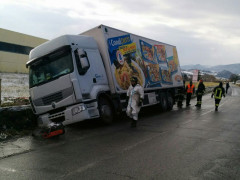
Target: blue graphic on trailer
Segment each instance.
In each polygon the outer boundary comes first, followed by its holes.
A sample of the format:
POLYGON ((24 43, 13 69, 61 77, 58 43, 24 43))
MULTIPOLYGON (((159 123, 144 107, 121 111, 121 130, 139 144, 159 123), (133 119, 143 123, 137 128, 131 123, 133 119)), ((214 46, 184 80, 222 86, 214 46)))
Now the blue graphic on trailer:
POLYGON ((158 48, 159 45, 154 45, 154 54, 159 64, 167 63, 166 56, 167 58, 167 55, 166 50, 160 49, 159 51, 158 48), (164 59, 161 58, 165 57, 164 58, 164 59))
POLYGON ((172 77, 170 72, 169 71, 168 67, 163 66, 162 68, 161 66, 161 72, 160 70, 162 79, 162 84, 165 84, 170 85, 174 82, 172 82, 172 77))
MULTIPOLYGON (((117 53, 117 49, 118 51, 119 47, 124 45, 131 44, 132 42, 130 36, 130 34, 126 35, 117 37, 110 38, 107 40, 108 44, 110 58, 111 60, 111 64, 113 64, 113 62, 117 59, 116 55, 117 53)), ((121 58, 123 57, 118 57, 121 58)))
POLYGON ((145 61, 150 63, 157 64, 156 60, 155 59, 155 55, 153 50, 153 46, 150 44, 142 40, 139 40, 140 46, 142 57, 145 61))
POLYGON ((176 66, 174 61, 173 56, 171 56, 167 58, 168 66, 171 72, 171 76, 172 75, 178 72, 178 68, 176 66))
POLYGON ((153 46, 150 44, 142 40, 139 40, 141 53, 142 55, 143 60, 148 63, 147 70, 146 76, 147 74, 146 81, 146 87, 161 87, 161 80, 159 81, 158 79, 156 82, 155 78, 156 74, 160 80, 161 78, 161 73, 160 75, 161 68, 160 68, 155 56, 153 46), (155 73, 158 72, 157 74, 155 73))
MULTIPOLYGON (((146 81, 145 85, 146 83, 146 87, 162 87, 161 82, 162 81, 154 81, 153 79, 155 78, 153 73, 150 73, 150 67, 147 68, 147 74, 146 81)), ((161 73, 160 75, 161 69, 159 66, 159 76, 161 79, 161 73)))

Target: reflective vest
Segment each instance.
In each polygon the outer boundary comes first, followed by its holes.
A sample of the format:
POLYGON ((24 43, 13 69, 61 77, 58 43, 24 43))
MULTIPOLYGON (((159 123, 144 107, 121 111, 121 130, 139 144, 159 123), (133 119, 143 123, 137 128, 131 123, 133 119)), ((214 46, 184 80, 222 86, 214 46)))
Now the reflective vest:
POLYGON ((222 88, 216 88, 215 93, 214 95, 215 99, 221 99, 222 97, 222 88))
POLYGON ((187 89, 187 93, 193 93, 194 86, 193 83, 191 87, 189 83, 187 86, 188 88, 187 89))

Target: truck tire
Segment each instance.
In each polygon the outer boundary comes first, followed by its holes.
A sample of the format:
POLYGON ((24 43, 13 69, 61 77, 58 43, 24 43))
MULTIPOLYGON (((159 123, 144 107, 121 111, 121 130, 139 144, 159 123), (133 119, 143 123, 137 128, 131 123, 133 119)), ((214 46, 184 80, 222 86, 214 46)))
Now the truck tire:
POLYGON ((166 96, 165 96, 162 94, 161 93, 160 102, 161 109, 163 112, 167 111, 168 107, 168 102, 166 96))
POLYGON ((168 102, 167 106, 167 110, 172 110, 173 109, 173 105, 174 101, 172 95, 169 93, 167 93, 167 104, 168 102))
POLYGON ((110 102, 105 98, 99 98, 98 104, 99 110, 100 118, 104 124, 111 124, 113 122, 114 114, 112 106, 110 102))

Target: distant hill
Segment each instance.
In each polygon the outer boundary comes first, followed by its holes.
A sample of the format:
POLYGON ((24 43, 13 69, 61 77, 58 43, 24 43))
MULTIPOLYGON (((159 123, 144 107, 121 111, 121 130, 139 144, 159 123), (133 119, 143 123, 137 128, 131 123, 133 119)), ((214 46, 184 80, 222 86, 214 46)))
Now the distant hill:
POLYGON ((236 64, 223 65, 211 66, 207 66, 198 64, 196 65, 187 65, 181 66, 181 69, 184 70, 198 69, 200 70, 211 71, 220 72, 225 70, 235 74, 240 74, 240 63, 236 64))
POLYGON ((181 69, 184 70, 190 70, 195 69, 202 70, 206 70, 211 66, 199 65, 201 64, 198 64, 194 65, 187 65, 181 66, 181 69))
POLYGON ((232 73, 229 71, 224 70, 222 71, 217 73, 216 77, 219 77, 229 79, 230 77, 233 73, 232 73))
POLYGON ((231 72, 235 74, 240 74, 240 63, 238 64, 234 64, 224 65, 220 65, 211 67, 211 70, 214 71, 218 72, 224 70, 230 71, 231 72))

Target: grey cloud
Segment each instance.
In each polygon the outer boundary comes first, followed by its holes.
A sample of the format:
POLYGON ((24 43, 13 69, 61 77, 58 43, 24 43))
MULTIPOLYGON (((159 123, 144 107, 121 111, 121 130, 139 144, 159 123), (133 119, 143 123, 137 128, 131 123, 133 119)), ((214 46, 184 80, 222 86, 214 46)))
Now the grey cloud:
POLYGON ((162 42, 174 45, 177 47, 179 57, 181 65, 192 64, 214 65, 219 64, 228 64, 230 61, 235 63, 239 62, 239 50, 227 47, 223 44, 219 44, 203 39, 195 38, 193 33, 189 33, 181 30, 160 25, 151 26, 143 30, 146 32, 145 36, 150 37, 162 42))
MULTIPOLYGON (((53 9, 49 8, 45 9, 38 8, 34 9, 23 7, 20 8, 13 5, 7 6, 1 10, 0 18, 1 20, 1 27, 15 31, 44 38, 51 39, 63 34, 78 34, 101 24, 105 24, 122 30, 170 44, 176 45, 179 55, 181 65, 188 64, 195 64, 199 63, 208 65, 227 64, 239 61, 240 52, 238 46, 231 46, 224 42, 230 39, 234 39, 240 36, 240 23, 239 19, 240 13, 238 9, 240 6, 240 1, 234 0, 221 0, 217 1, 211 0, 194 1, 188 0, 149 1, 125 0, 120 1, 106 0, 103 3, 108 3, 117 11, 110 13, 94 11, 96 7, 93 1, 80 3, 79 8, 77 12, 80 16, 76 18, 71 18, 66 14, 72 9, 53 9), (142 24, 137 27, 129 21, 124 22, 124 19, 119 19, 115 18, 115 12, 126 14, 130 16, 136 16, 149 18, 148 15, 152 15, 149 20, 154 20, 155 24, 151 25, 142 24), (168 21, 190 22, 188 24, 182 24, 174 26, 162 23, 163 20, 168 21), (207 28, 207 34, 197 32, 198 28, 207 28), (93 17, 89 18, 84 14, 83 10, 90 12, 93 17), (111 16, 100 20, 99 16, 111 16), (159 17, 164 18, 159 20, 159 17), (214 33, 219 31, 219 34, 214 33), (91 9, 86 9, 88 7, 91 9)), ((71 11, 76 11, 76 8, 71 11)))

